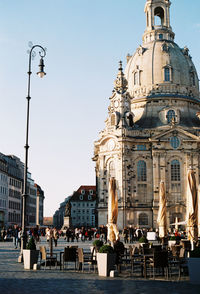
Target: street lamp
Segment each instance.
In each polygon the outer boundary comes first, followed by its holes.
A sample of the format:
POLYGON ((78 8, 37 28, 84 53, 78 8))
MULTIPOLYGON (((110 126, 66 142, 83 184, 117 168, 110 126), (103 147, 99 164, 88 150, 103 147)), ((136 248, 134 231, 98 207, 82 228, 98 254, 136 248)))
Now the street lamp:
POLYGON ((27 109, 26 130, 26 143, 24 147, 25 149, 25 154, 24 175, 24 183, 23 187, 22 204, 22 233, 21 250, 20 255, 18 261, 21 262, 23 261, 23 249, 25 249, 26 243, 26 230, 25 232, 26 224, 26 202, 28 194, 27 176, 28 168, 28 151, 29 147, 28 143, 29 133, 29 116, 30 98, 31 100, 30 91, 30 78, 32 73, 31 70, 31 64, 32 58, 34 58, 36 54, 34 50, 35 48, 39 48, 40 49, 39 53, 40 57, 39 70, 37 73, 37 75, 42 78, 47 74, 44 71, 44 62, 43 58, 45 57, 46 53, 46 49, 45 49, 40 45, 32 45, 32 42, 30 45, 32 50, 28 51, 29 55, 28 85, 28 93, 26 98, 27 100, 27 109))

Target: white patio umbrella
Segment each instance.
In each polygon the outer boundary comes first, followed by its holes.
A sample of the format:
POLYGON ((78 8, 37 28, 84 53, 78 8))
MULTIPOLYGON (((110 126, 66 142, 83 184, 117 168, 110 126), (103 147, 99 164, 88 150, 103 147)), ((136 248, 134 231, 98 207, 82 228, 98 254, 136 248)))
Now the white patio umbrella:
POLYGON ((187 222, 187 228, 188 238, 191 242, 191 243, 199 241, 198 240, 198 208, 197 195, 196 180, 195 175, 193 170, 189 170, 188 173, 187 193, 187 212, 186 216, 187 222))
POLYGON ((200 237, 200 184, 198 187, 198 195, 197 193, 198 199, 198 237, 200 237))
POLYGON ((118 198, 116 188, 116 182, 115 178, 111 177, 109 183, 109 189, 108 208, 108 225, 107 223, 108 231, 108 239, 111 241, 112 245, 115 241, 119 240, 119 232, 117 226, 118 208, 118 198))
POLYGON ((164 238, 167 234, 167 217, 166 212, 167 214, 166 204, 166 200, 165 185, 163 181, 160 182, 159 197, 159 208, 157 221, 159 228, 159 236, 160 238, 164 238))

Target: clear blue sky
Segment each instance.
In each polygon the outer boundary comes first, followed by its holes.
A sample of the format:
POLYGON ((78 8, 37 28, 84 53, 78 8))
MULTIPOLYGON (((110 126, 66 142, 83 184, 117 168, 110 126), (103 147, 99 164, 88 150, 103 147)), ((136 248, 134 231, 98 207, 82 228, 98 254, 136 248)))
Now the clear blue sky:
MULTIPOLYGON (((145 27, 144 0, 36 0, 32 1, 22 0, 0 0, 0 122, 0 131, 1 137, 0 152, 7 154, 14 154, 24 160, 27 83, 28 59, 28 41, 47 47, 47 54, 45 60, 47 76, 43 79, 39 79, 35 74, 38 70, 39 56, 35 57, 32 63, 30 119, 30 135, 29 168, 35 181, 42 187, 45 193, 45 216, 51 216, 59 206, 62 201, 82 184, 86 185, 95 184, 94 164, 91 159, 93 155, 93 143, 98 138, 98 134, 104 127, 109 101, 117 71, 119 59, 125 63, 127 53, 132 54, 142 42, 142 37, 145 27)), ((171 11, 171 24, 176 36, 175 40, 180 47, 188 46, 199 74, 200 72, 200 0, 172 0, 171 11)))

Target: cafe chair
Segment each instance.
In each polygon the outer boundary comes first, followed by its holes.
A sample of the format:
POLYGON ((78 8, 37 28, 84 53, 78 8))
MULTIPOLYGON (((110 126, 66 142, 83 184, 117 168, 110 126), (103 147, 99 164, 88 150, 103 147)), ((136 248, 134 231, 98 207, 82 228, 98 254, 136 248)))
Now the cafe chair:
POLYGON ((65 268, 65 264, 70 262, 74 263, 75 269, 76 271, 77 255, 77 247, 65 247, 64 250, 64 252, 62 256, 62 265, 64 270, 65 268))
POLYGON ((155 280, 155 271, 160 269, 162 270, 162 274, 166 273, 167 278, 168 280, 168 272, 169 274, 168 265, 168 252, 166 251, 154 251, 152 261, 151 259, 148 265, 153 272, 153 277, 155 280))
POLYGON ((92 265, 94 269, 95 272, 97 263, 96 258, 96 257, 94 253, 95 248, 94 247, 92 253, 87 254, 83 252, 83 248, 78 248, 78 256, 79 270, 80 270, 84 271, 85 265, 88 265, 89 267, 89 272, 91 268, 92 265))
POLYGON ((51 253, 53 254, 47 253, 46 248, 45 246, 40 246, 40 269, 44 264, 44 270, 46 270, 46 266, 49 266, 51 270, 51 266, 54 265, 55 265, 56 269, 57 267, 57 253, 51 253))

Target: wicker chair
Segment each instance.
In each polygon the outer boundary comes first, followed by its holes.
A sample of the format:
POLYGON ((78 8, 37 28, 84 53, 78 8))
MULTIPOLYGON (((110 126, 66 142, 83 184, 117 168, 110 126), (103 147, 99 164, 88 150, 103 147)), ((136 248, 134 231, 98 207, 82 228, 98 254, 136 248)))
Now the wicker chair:
POLYGON ((158 269, 162 269, 162 273, 164 276, 164 270, 166 270, 167 280, 168 278, 168 252, 166 251, 154 251, 153 255, 153 259, 149 262, 148 266, 153 269, 153 278, 155 278, 155 270, 158 269))
POLYGON ((77 255, 77 248, 75 247, 65 247, 64 249, 64 253, 62 257, 62 261, 63 269, 65 268, 65 263, 74 262, 75 266, 75 270, 76 269, 77 255))
POLYGON ((46 266, 49 266, 51 270, 51 266, 54 265, 55 265, 56 269, 57 267, 57 255, 56 253, 52 253, 52 255, 49 254, 51 253, 47 253, 46 248, 45 246, 40 246, 40 267, 42 267, 44 263, 44 270, 46 270, 46 266))
POLYGON ((96 259, 96 255, 94 254, 95 248, 93 248, 93 250, 91 254, 84 254, 83 249, 84 248, 78 248, 78 256, 79 270, 85 271, 84 270, 86 263, 89 267, 89 272, 91 268, 92 265, 94 269, 95 272, 97 263, 96 259))

